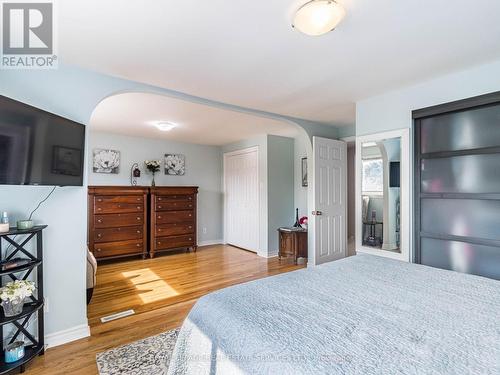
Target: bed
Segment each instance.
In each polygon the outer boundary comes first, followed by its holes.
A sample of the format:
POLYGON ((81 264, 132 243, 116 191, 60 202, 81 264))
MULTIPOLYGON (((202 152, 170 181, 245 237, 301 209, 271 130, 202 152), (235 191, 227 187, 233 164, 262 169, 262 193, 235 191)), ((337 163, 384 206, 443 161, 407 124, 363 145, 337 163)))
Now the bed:
POLYGON ((362 254, 335 262, 238 285, 209 294, 197 302, 183 324, 170 363, 168 374, 450 374, 500 374, 500 281, 422 266, 369 255, 362 254))

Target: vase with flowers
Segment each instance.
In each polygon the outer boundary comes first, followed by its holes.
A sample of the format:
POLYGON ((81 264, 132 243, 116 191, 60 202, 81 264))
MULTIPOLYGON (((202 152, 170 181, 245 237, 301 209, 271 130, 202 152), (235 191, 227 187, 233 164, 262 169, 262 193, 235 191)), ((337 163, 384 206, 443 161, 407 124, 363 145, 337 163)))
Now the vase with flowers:
POLYGON ((22 312, 24 304, 25 299, 31 296, 35 289, 35 285, 32 281, 22 280, 16 280, 8 283, 4 287, 0 288, 0 294, 1 304, 4 310, 4 314, 6 317, 10 317, 18 315, 22 312))
POLYGON ((306 216, 304 216, 299 219, 299 223, 303 228, 307 229, 308 223, 308 217, 306 216))
POLYGON ((147 160, 144 162, 147 170, 151 172, 153 176, 151 184, 151 186, 155 187, 155 172, 156 174, 159 170, 160 172, 161 161, 159 160, 147 160))

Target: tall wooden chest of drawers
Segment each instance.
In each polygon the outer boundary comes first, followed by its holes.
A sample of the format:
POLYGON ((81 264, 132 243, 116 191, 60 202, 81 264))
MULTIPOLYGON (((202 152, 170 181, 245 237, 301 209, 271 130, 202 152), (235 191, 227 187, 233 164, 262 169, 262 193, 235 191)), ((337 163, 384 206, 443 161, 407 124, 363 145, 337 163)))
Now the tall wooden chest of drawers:
POLYGON ((142 255, 144 259, 147 255, 148 197, 148 187, 96 186, 88 186, 88 242, 89 248, 97 259, 113 258, 134 255, 142 255))
POLYGON ((196 226, 197 200, 198 187, 150 187, 150 256, 154 257, 155 253, 182 248, 190 248, 196 251, 197 247, 197 230, 196 226))

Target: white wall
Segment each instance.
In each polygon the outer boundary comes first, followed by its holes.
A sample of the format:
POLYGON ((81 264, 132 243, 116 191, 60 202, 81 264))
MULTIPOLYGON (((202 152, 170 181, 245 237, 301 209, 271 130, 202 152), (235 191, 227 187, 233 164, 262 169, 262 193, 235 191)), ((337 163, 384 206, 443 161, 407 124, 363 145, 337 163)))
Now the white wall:
POLYGON ((220 147, 173 142, 169 140, 134 137, 94 131, 90 128, 89 135, 89 155, 96 148, 120 150, 121 156, 121 162, 119 174, 110 174, 94 173, 92 169, 92 156, 88 161, 88 185, 130 185, 130 169, 133 163, 138 163, 141 170, 141 176, 138 180, 138 185, 150 186, 152 176, 144 169, 144 161, 153 159, 163 161, 165 153, 175 153, 184 154, 186 158, 186 172, 184 176, 173 176, 165 175, 163 168, 155 175, 156 186, 199 186, 198 203, 198 241, 200 246, 210 243, 222 243, 222 168, 220 147))

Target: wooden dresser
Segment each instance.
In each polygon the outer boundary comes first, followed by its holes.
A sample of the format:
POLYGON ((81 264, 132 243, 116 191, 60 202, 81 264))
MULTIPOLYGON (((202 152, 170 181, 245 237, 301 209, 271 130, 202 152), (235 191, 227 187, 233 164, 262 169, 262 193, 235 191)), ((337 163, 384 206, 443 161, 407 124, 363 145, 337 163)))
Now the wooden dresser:
POLYGON ((278 229, 279 235, 279 259, 292 256, 294 259, 295 264, 297 264, 297 260, 299 257, 308 258, 308 238, 307 229, 280 228, 278 229))
POLYGON ((155 253, 183 248, 197 250, 197 230, 196 226, 197 200, 198 187, 150 187, 150 255, 153 259, 155 253))
POLYGON ((97 259, 113 258, 134 255, 142 255, 144 259, 147 255, 147 237, 148 209, 147 205, 148 187, 102 186, 88 186, 88 247, 97 259))

